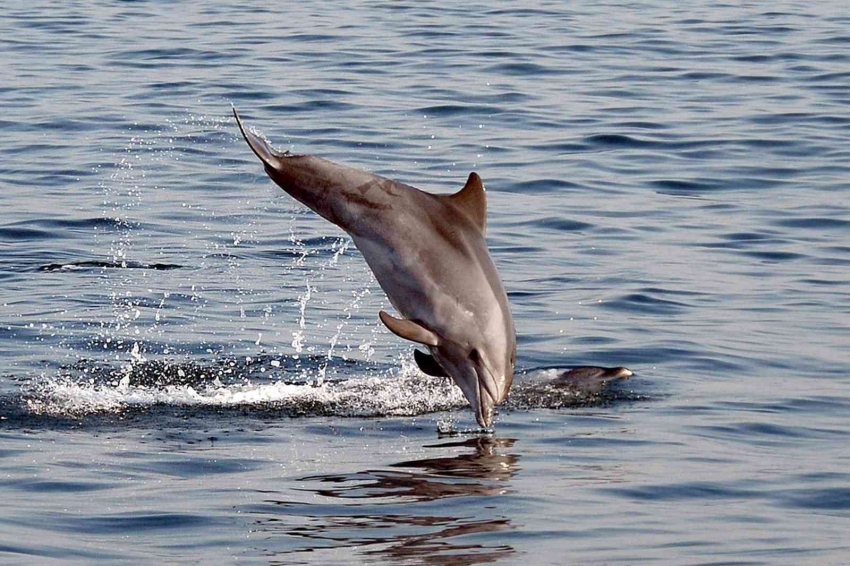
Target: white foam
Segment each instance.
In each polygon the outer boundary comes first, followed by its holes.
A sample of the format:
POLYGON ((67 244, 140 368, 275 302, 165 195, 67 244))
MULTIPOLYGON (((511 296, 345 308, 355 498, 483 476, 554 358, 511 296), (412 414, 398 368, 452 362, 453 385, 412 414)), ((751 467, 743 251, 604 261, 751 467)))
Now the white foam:
POLYGON ((315 385, 278 382, 268 383, 248 383, 223 385, 217 381, 202 386, 180 385, 149 386, 134 385, 123 379, 119 384, 97 384, 68 377, 44 378, 27 397, 27 407, 31 413, 59 416, 80 416, 90 414, 119 412, 131 408, 141 408, 159 405, 224 407, 258 406, 279 408, 283 411, 310 414, 369 417, 374 416, 410 416, 463 407, 466 402, 460 390, 449 380, 424 376, 415 370, 404 369, 400 375, 392 377, 364 377, 315 385))

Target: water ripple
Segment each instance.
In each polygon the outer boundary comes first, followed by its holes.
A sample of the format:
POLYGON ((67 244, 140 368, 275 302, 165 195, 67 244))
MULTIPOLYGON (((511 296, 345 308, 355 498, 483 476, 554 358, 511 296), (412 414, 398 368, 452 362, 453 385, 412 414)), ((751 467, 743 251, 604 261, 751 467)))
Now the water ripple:
POLYGON ((847 377, 850 137, 846 6, 836 2, 767 6, 734 3, 679 6, 623 3, 470 6, 437 2, 264 4, 212 0, 201 5, 136 3, 4 3, 0 9, 3 65, 0 182, 0 466, 4 551, 11 562, 176 562, 190 551, 195 560, 335 564, 362 561, 460 563, 563 560, 576 563, 841 563, 845 562, 847 377), (509 294, 519 338, 517 383, 498 415, 498 437, 479 436, 460 393, 449 382, 423 379, 411 366, 409 346, 380 327, 376 312, 391 307, 349 239, 274 187, 239 137, 229 110, 232 100, 285 148, 333 159, 439 192, 456 191, 470 170, 480 172, 488 187, 488 242, 509 294), (595 393, 554 384, 565 368, 588 365, 629 366, 637 376, 595 393))

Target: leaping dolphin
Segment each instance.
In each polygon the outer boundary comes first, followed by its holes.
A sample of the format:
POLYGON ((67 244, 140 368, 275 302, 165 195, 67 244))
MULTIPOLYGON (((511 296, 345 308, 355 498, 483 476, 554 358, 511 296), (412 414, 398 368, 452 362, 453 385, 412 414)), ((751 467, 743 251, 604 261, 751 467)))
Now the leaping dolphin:
POLYGON ((516 336, 508 299, 485 242, 486 198, 482 179, 473 171, 461 191, 451 195, 437 195, 370 173, 312 156, 276 152, 266 141, 246 129, 234 107, 233 114, 245 140, 263 164, 266 172, 285 192, 349 234, 402 319, 380 310, 380 319, 397 336, 427 346, 431 355, 415 350, 415 360, 424 374, 451 377, 464 393, 481 427, 491 427, 494 407, 505 399, 512 383, 516 357, 516 336))

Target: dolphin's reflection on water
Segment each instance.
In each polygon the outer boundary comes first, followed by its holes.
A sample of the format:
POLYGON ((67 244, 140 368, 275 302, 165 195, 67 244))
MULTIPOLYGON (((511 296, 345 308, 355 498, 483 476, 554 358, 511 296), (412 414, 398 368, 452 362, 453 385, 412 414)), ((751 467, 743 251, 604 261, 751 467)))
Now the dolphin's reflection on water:
POLYGON ((468 565, 490 563, 514 553, 514 548, 501 542, 505 537, 492 535, 515 528, 507 516, 499 513, 496 499, 510 491, 509 479, 519 470, 518 456, 509 452, 515 440, 482 436, 458 441, 425 446, 429 449, 445 451, 468 450, 460 454, 405 461, 390 465, 390 469, 372 470, 349 474, 313 475, 299 479, 309 485, 300 489, 328 499, 324 504, 303 504, 268 500, 262 508, 253 510, 263 517, 256 522, 258 531, 309 540, 308 544, 301 545, 283 541, 286 548, 268 552, 275 555, 309 552, 314 556, 323 549, 346 548, 373 558, 383 558, 389 563, 405 563, 411 559, 426 564, 468 565))
POLYGON ((506 488, 504 484, 515 472, 518 456, 511 454, 500 454, 497 448, 510 448, 515 441, 511 439, 479 437, 455 442, 426 446, 426 448, 444 448, 467 447, 474 448, 474 452, 451 457, 432 458, 402 462, 391 465, 392 470, 366 471, 353 476, 339 475, 309 476, 302 480, 341 485, 313 490, 318 494, 330 497, 350 499, 368 499, 375 500, 383 498, 430 501, 447 497, 496 495, 503 494, 506 488))

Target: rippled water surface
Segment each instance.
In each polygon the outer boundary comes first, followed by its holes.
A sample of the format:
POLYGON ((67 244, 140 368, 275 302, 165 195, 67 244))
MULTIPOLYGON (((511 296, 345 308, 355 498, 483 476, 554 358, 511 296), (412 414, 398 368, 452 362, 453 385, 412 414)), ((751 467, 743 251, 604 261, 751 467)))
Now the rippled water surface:
POLYGON ((3 3, 0 14, 0 562, 11 564, 167 563, 332 564, 846 564, 850 556, 850 276, 850 20, 845 2, 711 3, 450 3, 446 2, 204 3, 84 2, 3 3), (376 313, 390 305, 349 238, 277 189, 238 135, 230 104, 279 147, 344 162, 435 192, 455 192, 474 169, 488 185, 488 244, 509 292, 518 332, 518 381, 491 434, 480 434, 458 388, 415 370, 411 346, 385 331, 376 313), (599 391, 566 390, 556 384, 560 371, 579 365, 628 366, 636 376, 599 391))

